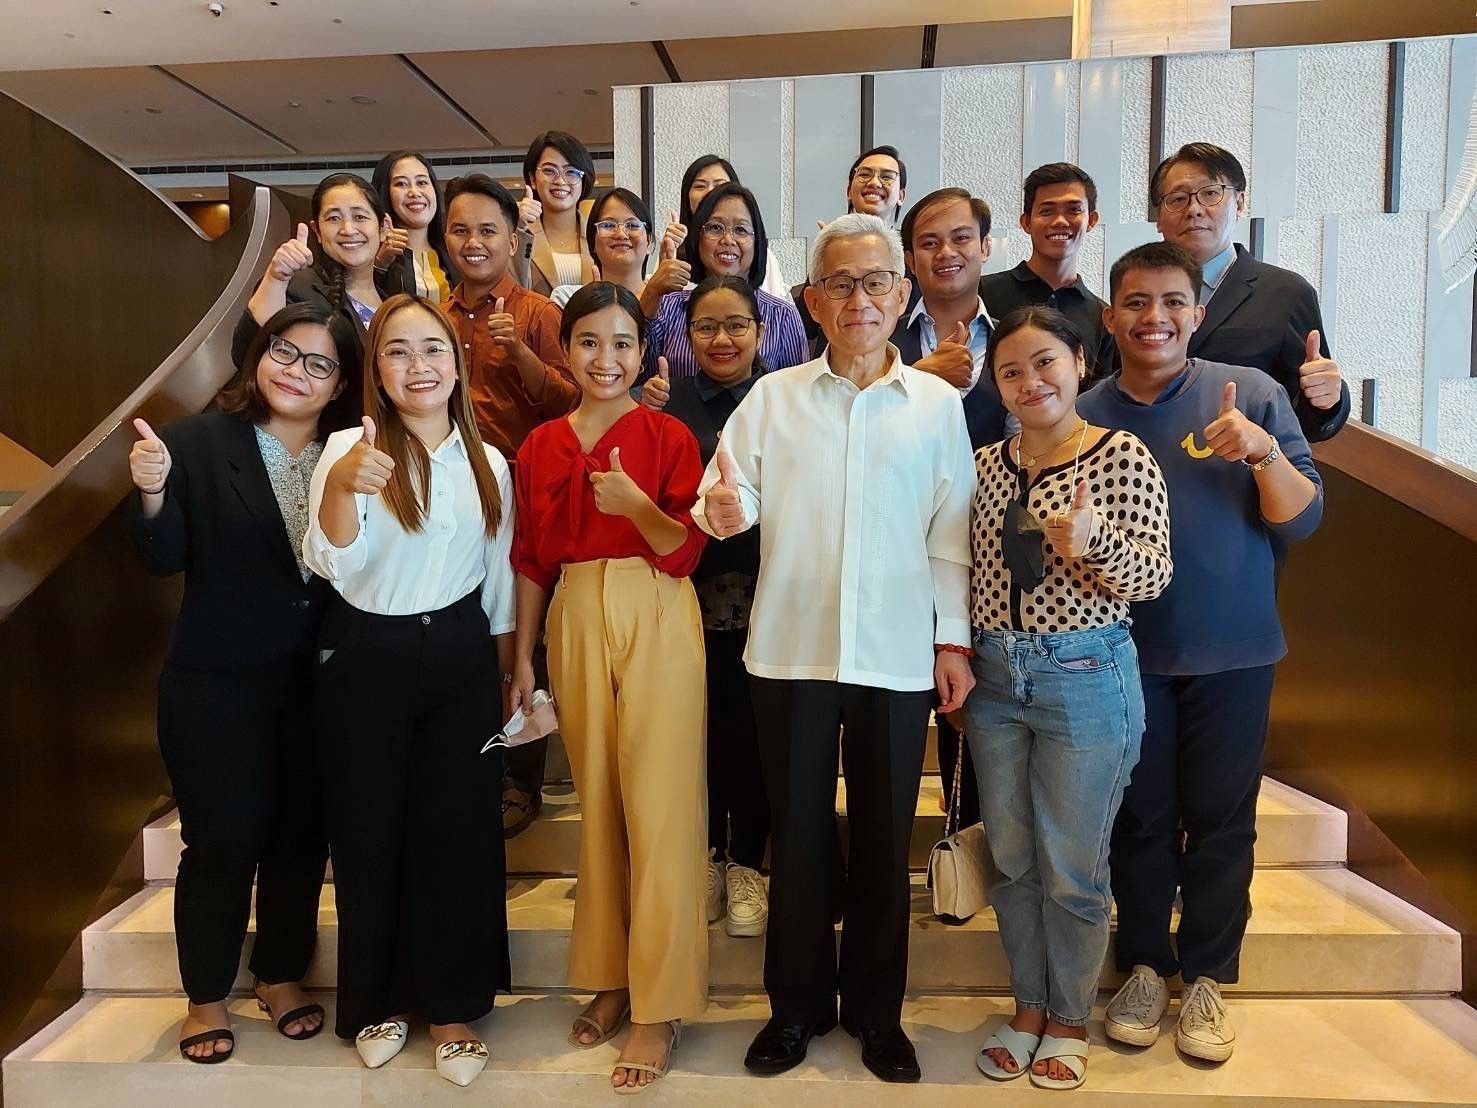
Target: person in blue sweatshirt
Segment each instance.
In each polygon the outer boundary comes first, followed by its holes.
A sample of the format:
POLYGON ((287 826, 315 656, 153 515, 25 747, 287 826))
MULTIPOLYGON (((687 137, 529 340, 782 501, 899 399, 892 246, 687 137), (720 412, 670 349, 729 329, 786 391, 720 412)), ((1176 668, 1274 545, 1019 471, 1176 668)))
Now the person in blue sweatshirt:
POLYGON ((1143 1047, 1156 1041, 1168 1002, 1166 978, 1178 973, 1184 983, 1175 1042, 1185 1055, 1216 1062, 1230 1058, 1236 1037, 1219 986, 1235 982, 1250 903, 1256 806, 1275 664, 1287 652, 1275 603, 1279 551, 1314 532, 1321 519, 1324 493, 1307 442, 1284 388, 1260 370, 1186 357, 1191 337, 1203 319, 1201 267, 1185 249, 1169 243, 1151 243, 1127 252, 1110 269, 1110 305, 1103 314, 1119 350, 1121 374, 1078 399, 1078 411, 1090 423, 1131 432, 1146 444, 1157 459, 1168 490, 1175 578, 1158 598, 1131 606, 1147 714, 1140 759, 1126 790, 1110 843, 1111 884, 1118 912, 1115 964, 1130 977, 1108 1005, 1105 1022, 1109 1037, 1143 1047), (1179 926, 1171 944, 1171 914, 1177 889, 1183 901, 1179 926))

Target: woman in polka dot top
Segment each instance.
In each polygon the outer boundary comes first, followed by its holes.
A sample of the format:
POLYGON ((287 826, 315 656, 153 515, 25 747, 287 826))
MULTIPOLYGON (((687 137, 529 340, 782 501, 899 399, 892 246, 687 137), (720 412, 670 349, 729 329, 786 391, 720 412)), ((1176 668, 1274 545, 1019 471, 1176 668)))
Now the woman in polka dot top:
POLYGON ((1088 1054, 1086 1029, 1109 936, 1108 835, 1138 753, 1145 718, 1136 651, 1128 629, 1129 603, 1154 598, 1172 579, 1166 489, 1153 455, 1131 434, 1088 425, 1074 408, 1086 365, 1082 342, 1064 316, 1050 308, 1025 307, 1006 315, 992 335, 987 361, 1006 407, 1021 425, 1020 433, 975 454, 978 483, 972 511, 972 613, 976 686, 963 710, 964 730, 976 765, 984 824, 998 875, 989 889, 1010 967, 1016 1015, 987 1040, 976 1061, 986 1076, 1007 1081, 1028 1072, 1036 1085, 1068 1089, 1083 1082, 1088 1054))

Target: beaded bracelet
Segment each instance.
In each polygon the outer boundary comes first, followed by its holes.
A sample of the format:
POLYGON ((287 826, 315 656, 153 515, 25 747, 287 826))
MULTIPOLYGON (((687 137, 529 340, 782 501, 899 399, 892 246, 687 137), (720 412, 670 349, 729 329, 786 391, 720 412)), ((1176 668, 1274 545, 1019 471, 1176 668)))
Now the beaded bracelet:
POLYGON ((968 658, 974 657, 975 652, 971 647, 957 644, 935 644, 936 653, 949 653, 958 654, 968 658))

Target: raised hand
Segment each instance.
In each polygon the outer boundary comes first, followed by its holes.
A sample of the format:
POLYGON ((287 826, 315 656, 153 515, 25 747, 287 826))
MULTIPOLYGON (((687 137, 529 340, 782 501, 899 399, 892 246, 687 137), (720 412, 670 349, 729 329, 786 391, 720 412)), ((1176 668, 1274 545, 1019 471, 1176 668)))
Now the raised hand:
POLYGON ((1090 546, 1094 531, 1098 524, 1095 507, 1091 499, 1089 486, 1085 479, 1078 479, 1069 510, 1047 521, 1044 530, 1046 537, 1055 551, 1063 557, 1078 558, 1084 555, 1090 546))
POLYGON ((674 257, 668 258, 664 257, 648 280, 647 286, 656 292, 659 297, 685 288, 691 279, 692 269, 690 263, 674 257))
POLYGON ((660 248, 660 260, 667 261, 676 259, 680 248, 687 236, 687 228, 678 221, 678 212, 673 210, 669 212, 669 222, 664 231, 660 248))
POLYGON ((272 256, 267 269, 268 276, 278 281, 287 282, 296 272, 313 264, 313 256, 308 247, 308 226, 300 222, 296 228, 295 237, 279 246, 272 256))
POLYGON ((1341 372, 1335 360, 1321 356, 1320 335, 1317 330, 1313 330, 1306 336, 1304 361, 1299 369, 1299 387, 1302 394, 1314 408, 1325 410, 1333 408, 1339 404, 1342 393, 1342 381, 1341 372))
POLYGON ((620 461, 620 448, 611 449, 609 472, 590 472, 589 479, 593 486, 597 509, 603 514, 631 518, 651 503, 650 498, 625 472, 620 461))
POLYGON ((960 321, 946 339, 940 340, 933 353, 915 363, 914 368, 928 372, 940 377, 958 389, 968 388, 972 383, 974 368, 973 355, 968 346, 968 330, 960 321))
POLYGON ((163 493, 172 464, 168 448, 144 419, 135 418, 133 425, 140 438, 131 449, 129 457, 130 476, 134 484, 143 494, 154 495, 163 493))
POLYGON ((391 264, 404 252, 410 248, 408 231, 394 226, 388 214, 383 217, 381 227, 381 242, 375 258, 375 265, 382 268, 391 264))
POLYGON ((1218 417, 1204 429, 1203 435, 1207 449, 1227 461, 1260 461, 1271 451, 1273 444, 1271 436, 1267 431, 1251 421, 1236 407, 1236 383, 1230 380, 1225 386, 1218 417))
POLYGON ((375 448, 377 430, 372 418, 365 416, 362 420, 363 432, 360 440, 353 445, 348 452, 335 463, 327 479, 346 492, 377 495, 386 485, 394 468, 394 459, 375 448))
POLYGON ((541 223, 542 215, 542 203, 537 199, 534 187, 530 184, 525 184, 525 196, 518 201, 519 229, 525 231, 532 232, 535 226, 541 223))
POLYGON ((499 296, 494 303, 494 308, 487 321, 490 337, 496 345, 513 355, 524 345, 517 332, 515 318, 512 314, 506 311, 505 298, 499 296))
POLYGON ((663 411, 670 398, 670 375, 669 364, 665 356, 659 356, 657 363, 657 375, 647 380, 643 386, 640 401, 642 405, 654 411, 663 411))
POLYGON ((736 471, 731 458, 725 450, 720 447, 715 456, 720 478, 717 484, 709 488, 704 498, 704 515, 711 531, 720 538, 729 537, 745 529, 744 513, 737 489, 738 484, 736 471))

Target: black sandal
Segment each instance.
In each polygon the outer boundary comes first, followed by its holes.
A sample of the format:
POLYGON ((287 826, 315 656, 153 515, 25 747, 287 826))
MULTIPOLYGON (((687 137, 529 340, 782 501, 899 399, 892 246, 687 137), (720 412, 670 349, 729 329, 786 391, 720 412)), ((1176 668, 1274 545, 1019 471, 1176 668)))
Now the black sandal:
MULTIPOLYGON (((294 1041, 301 1041, 310 1039, 322 1031, 326 1023, 326 1018, 321 1020, 317 1027, 290 1036, 284 1029, 289 1024, 303 1020, 312 1015, 326 1016, 324 1007, 320 1004, 311 1003, 289 1011, 276 1020, 276 1029, 284 1037, 294 1041)), ((259 1009, 271 1016, 271 1008, 256 991, 261 983, 259 980, 254 983, 253 992, 256 996, 259 1009)))
POLYGON ((234 1055, 235 1040, 233 1032, 229 1029, 216 1029, 181 1040, 178 1044, 182 1058, 190 1062, 200 1064, 215 1064, 226 1060, 234 1055), (208 1042, 223 1040, 229 1040, 232 1046, 224 1052, 218 1050, 208 1056, 198 1056, 187 1053, 188 1048, 208 1042))

